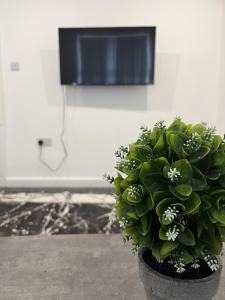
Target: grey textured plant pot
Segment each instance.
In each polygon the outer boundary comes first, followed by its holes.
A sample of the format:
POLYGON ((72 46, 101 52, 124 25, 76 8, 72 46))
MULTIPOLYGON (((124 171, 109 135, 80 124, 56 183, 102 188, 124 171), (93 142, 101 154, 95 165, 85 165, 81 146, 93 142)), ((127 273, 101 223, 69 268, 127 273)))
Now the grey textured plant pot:
POLYGON ((147 297, 148 300, 211 300, 217 292, 221 275, 222 266, 221 259, 219 263, 220 265, 219 271, 215 272, 209 276, 201 279, 188 280, 178 279, 161 274, 150 267, 146 264, 143 258, 143 254, 146 250, 146 248, 141 248, 138 253, 139 271, 140 277, 144 285, 147 297))

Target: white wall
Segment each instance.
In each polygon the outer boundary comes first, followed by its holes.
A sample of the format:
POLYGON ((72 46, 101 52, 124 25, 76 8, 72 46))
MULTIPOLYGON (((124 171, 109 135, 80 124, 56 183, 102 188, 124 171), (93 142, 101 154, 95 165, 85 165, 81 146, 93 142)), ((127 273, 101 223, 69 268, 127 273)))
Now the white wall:
POLYGON ((0 38, 0 146, 0 186, 5 186, 5 173, 6 169, 5 152, 5 131, 4 112, 4 100, 3 81, 3 72, 2 61, 1 42, 1 35, 0 38))
POLYGON ((220 86, 220 97, 218 109, 218 124, 219 122, 218 128, 221 134, 224 134, 225 132, 225 1, 223 1, 222 14, 222 26, 221 45, 221 52, 220 71, 220 82, 219 80, 220 86))
POLYGON ((5 109, 5 127, 6 133, 5 146, 6 150, 5 167, 6 185, 14 186, 103 186, 102 174, 113 170, 113 152, 120 145, 129 143, 137 137, 140 125, 145 124, 151 126, 159 119, 170 121, 178 115, 188 122, 206 121, 217 126, 222 130, 225 126, 218 116, 221 108, 222 51, 223 0, 122 0, 57 0, 0 0, 0 32, 3 62, 3 82, 5 109), (144 87, 67 87, 68 104, 67 108, 66 135, 69 157, 60 171, 52 173, 38 162, 38 149, 35 143, 38 137, 52 137, 55 146, 46 150, 45 157, 52 165, 56 165, 62 154, 62 150, 59 143, 59 132, 61 127, 62 93, 59 82, 58 47, 57 27, 93 26, 146 26, 157 25, 156 66, 155 85, 144 87), (22 69, 18 72, 10 72, 9 65, 11 61, 18 61, 22 69))

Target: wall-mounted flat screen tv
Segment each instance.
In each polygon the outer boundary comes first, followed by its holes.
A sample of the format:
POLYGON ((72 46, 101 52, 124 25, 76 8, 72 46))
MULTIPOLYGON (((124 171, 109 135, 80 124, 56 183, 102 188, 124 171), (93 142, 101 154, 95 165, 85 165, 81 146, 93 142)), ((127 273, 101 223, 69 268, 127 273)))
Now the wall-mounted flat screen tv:
POLYGON ((140 85, 153 84, 154 80, 155 37, 156 35, 156 27, 114 27, 110 28, 59 28, 60 71, 61 79, 61 84, 66 85, 74 84, 79 85, 140 85))

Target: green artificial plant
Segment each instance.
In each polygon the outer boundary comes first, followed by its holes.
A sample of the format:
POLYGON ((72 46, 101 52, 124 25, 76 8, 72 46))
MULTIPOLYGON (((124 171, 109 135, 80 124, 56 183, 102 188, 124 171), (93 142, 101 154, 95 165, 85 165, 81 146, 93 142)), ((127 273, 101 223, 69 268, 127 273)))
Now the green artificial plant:
POLYGON ((115 167, 118 171, 117 178, 107 176, 107 180, 114 184, 116 199, 115 209, 117 218, 122 225, 125 238, 131 240, 136 248, 143 246, 149 248, 156 259, 161 263, 167 258, 172 258, 177 272, 181 273, 185 271, 185 265, 190 264, 195 268, 199 267, 199 258, 203 258, 214 272, 218 269, 217 255, 221 254, 223 241, 225 241, 225 144, 222 138, 215 134, 215 127, 209 127, 204 123, 194 125, 185 123, 177 117, 169 127, 164 126, 164 121, 157 122, 152 130, 142 127, 142 133, 136 142, 129 145, 129 148, 122 147, 115 153, 119 160, 115 167))

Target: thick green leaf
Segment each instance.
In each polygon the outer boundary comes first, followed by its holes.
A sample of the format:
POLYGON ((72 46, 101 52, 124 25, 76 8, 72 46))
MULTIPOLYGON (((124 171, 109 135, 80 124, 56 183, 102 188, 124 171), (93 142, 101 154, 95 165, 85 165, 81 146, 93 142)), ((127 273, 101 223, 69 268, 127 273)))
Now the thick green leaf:
POLYGON ((209 195, 201 195, 201 208, 200 206, 201 211, 205 211, 209 209, 212 205, 211 206, 210 200, 211 200, 209 195))
POLYGON ((168 174, 168 173, 170 170, 170 166, 164 166, 163 171, 163 175, 165 179, 169 179, 168 174))
POLYGON ((115 192, 116 195, 120 195, 121 193, 121 189, 120 188, 121 182, 123 179, 120 175, 116 178, 115 178, 114 182, 115 192))
POLYGON ((220 172, 220 175, 225 175, 225 167, 221 168, 217 170, 220 172))
POLYGON ((219 179, 218 181, 221 186, 225 188, 225 175, 222 175, 219 179))
POLYGON ((218 150, 219 147, 221 143, 221 137, 219 135, 215 135, 212 142, 211 151, 212 153, 218 150))
POLYGON ((168 237, 166 236, 167 228, 168 227, 162 226, 161 225, 159 232, 159 236, 160 240, 168 240, 168 237))
POLYGON ((150 232, 148 232, 148 234, 144 236, 142 236, 141 243, 141 244, 143 247, 147 247, 148 249, 152 249, 152 248, 154 241, 154 235, 150 232))
POLYGON ((158 169, 162 172, 164 166, 169 166, 169 164, 168 160, 164 157, 160 157, 156 159, 155 158, 154 163, 160 168, 158 169))
POLYGON ((123 192, 122 197, 128 204, 133 205, 134 205, 138 203, 142 202, 143 196, 143 189, 141 185, 134 185, 130 186, 123 192), (137 196, 133 196, 129 191, 133 186, 136 187, 138 187, 140 191, 142 191, 142 193, 141 193, 137 196))
POLYGON ((126 179, 123 179, 120 183, 120 188, 121 192, 125 190, 126 190, 126 189, 129 185, 129 184, 126 179))
POLYGON ((180 243, 187 246, 194 246, 195 244, 195 239, 193 234, 190 229, 186 228, 184 232, 179 233, 178 238, 177 238, 180 243))
POLYGON ((161 217, 165 210, 174 203, 176 202, 176 199, 172 198, 166 198, 162 200, 161 201, 158 205, 157 204, 156 211, 157 215, 160 217, 161 217))
POLYGON ((191 185, 187 184, 179 184, 181 185, 176 185, 175 188, 176 191, 183 196, 188 197, 190 196, 192 192, 192 188, 191 185))
POLYGON ((138 220, 139 219, 136 213, 133 209, 134 208, 129 208, 131 209, 127 210, 126 215, 130 218, 138 220))
POLYGON ((201 205, 201 200, 197 193, 195 193, 193 192, 189 199, 184 202, 185 207, 185 211, 184 211, 183 215, 188 215, 197 213, 199 209, 200 203, 201 205))
POLYGON ((129 157, 132 159, 137 159, 142 162, 144 162, 148 161, 148 154, 149 156, 152 152, 152 150, 148 146, 137 144, 130 144, 129 147, 129 157))
POLYGON ((214 240, 213 238, 211 242, 211 246, 212 252, 216 255, 220 255, 223 248, 223 243, 222 238, 220 234, 221 233, 216 233, 214 240))
POLYGON ((131 226, 133 227, 126 227, 124 230, 125 234, 131 237, 132 237, 132 238, 134 242, 139 244, 142 241, 143 237, 140 233, 135 226, 131 226))
POLYGON ((221 254, 220 253, 222 249, 222 241, 221 236, 216 225, 215 225, 208 219, 206 219, 204 229, 200 237, 200 240, 204 241, 205 245, 206 243, 207 248, 209 248, 211 253, 215 255, 221 254))
POLYGON ((225 226, 217 226, 218 229, 221 236, 222 241, 225 242, 225 226))
POLYGON ((204 217, 201 215, 200 214, 197 218, 197 222, 196 227, 197 225, 196 230, 197 228, 197 234, 198 238, 200 237, 202 232, 204 228, 204 217))
POLYGON ((141 217, 146 214, 149 210, 148 205, 146 202, 141 202, 143 203, 136 204, 136 211, 138 216, 141 217))
POLYGON ((223 168, 225 165, 225 153, 222 151, 218 151, 214 153, 213 152, 212 159, 212 167, 215 168, 223 168))
POLYGON ((181 133, 187 129, 187 125, 179 119, 175 119, 171 125, 169 126, 168 131, 179 133, 181 133))
POLYGON ((127 217, 134 219, 139 219, 139 218, 136 211, 135 207, 127 204, 122 198, 123 197, 120 197, 117 202, 115 206, 118 218, 121 220, 124 216, 125 217, 129 216, 127 217))
POLYGON ((220 188, 216 190, 215 190, 209 194, 211 195, 209 196, 217 197, 221 195, 225 195, 225 189, 220 188))
POLYGON ((165 146, 165 141, 164 134, 162 133, 159 138, 154 147, 153 152, 155 153, 159 152, 163 150, 165 146))
POLYGON ((193 255, 194 253, 195 258, 197 258, 201 257, 201 255, 203 251, 205 248, 205 243, 201 242, 203 241, 198 240, 197 239, 196 244, 192 249, 193 255))
POLYGON ((192 164, 193 163, 197 162, 202 159, 209 153, 210 149, 210 148, 205 146, 201 146, 201 148, 197 151, 189 156, 189 160, 192 164))
POLYGON ((150 135, 151 143, 154 147, 155 146, 159 138, 164 131, 165 130, 155 127, 154 127, 150 135))
POLYGON ((199 169, 194 166, 192 166, 193 173, 192 178, 192 187, 193 191, 201 191, 205 189, 206 189, 207 185, 207 181, 206 181, 205 177, 199 169))
POLYGON ((218 210, 216 207, 211 207, 209 210, 209 214, 211 214, 211 215, 215 220, 223 225, 225 225, 225 210, 223 209, 218 210))
POLYGON ((177 134, 175 134, 171 133, 169 136, 169 142, 172 149, 178 156, 179 158, 183 158, 185 155, 183 148, 184 140, 181 135, 177 134))
POLYGON ((164 256, 163 257, 160 253, 161 244, 159 243, 154 243, 152 249, 152 254, 155 258, 159 260, 163 258, 164 256))
POLYGON ((219 176, 220 178, 220 173, 218 169, 211 169, 206 175, 207 178, 211 180, 218 180, 219 176))
POLYGON ((208 227, 207 232, 208 230, 209 243, 209 247, 211 250, 213 254, 219 255, 221 253, 222 249, 222 241, 221 236, 216 226, 211 223, 208 223, 208 227))
MULTIPOLYGON (((208 217, 211 223, 212 222, 214 224, 218 223, 218 222, 213 216, 210 210, 208 210, 207 213, 208 217)), ((224 224, 219 224, 222 225, 224 224)))
POLYGON ((173 241, 165 241, 164 243, 163 241, 160 251, 160 255, 165 256, 167 256, 180 245, 179 244, 177 241, 171 242, 173 241))
POLYGON ((189 252, 187 248, 183 247, 181 251, 182 253, 182 259, 184 260, 184 264, 188 264, 192 262, 194 258, 194 256, 189 252))
POLYGON ((153 161, 149 162, 144 162, 142 165, 140 172, 140 178, 143 178, 145 176, 153 173, 154 174, 162 174, 163 168, 164 166, 169 165, 169 163, 166 158, 162 157, 158 158, 153 161))
POLYGON ((192 168, 188 160, 186 159, 176 160, 172 165, 172 168, 176 168, 180 173, 181 177, 178 182, 179 182, 179 184, 185 183, 189 183, 191 179, 192 175, 192 168))
POLYGON ((217 197, 216 196, 216 200, 215 203, 218 210, 220 210, 222 207, 223 209, 223 207, 225 200, 225 195, 221 194, 223 195, 221 195, 217 197))
POLYGON ((151 195, 147 197, 146 202, 148 209, 151 210, 154 208, 154 199, 152 195, 151 195))
POLYGON ((173 198, 168 198, 164 199, 158 204, 156 208, 156 212, 159 217, 160 222, 164 225, 167 225, 172 223, 173 221, 172 219, 171 221, 164 217, 163 213, 164 213, 166 209, 170 206, 171 207, 175 206, 180 212, 183 212, 185 210, 185 206, 182 204, 177 202, 177 200, 173 198))
POLYGON ((148 215, 144 215, 143 217, 142 215, 140 222, 139 221, 137 225, 137 229, 141 234, 141 235, 145 236, 149 231, 150 229, 152 218, 148 215))
POLYGON ((195 133, 195 132, 199 134, 200 136, 205 130, 205 126, 203 124, 199 123, 200 124, 197 124, 191 127, 190 131, 191 133, 195 133))
POLYGON ((204 158, 200 160, 196 163, 195 164, 195 165, 198 169, 205 174, 207 174, 209 172, 211 165, 211 156, 209 152, 204 158))
POLYGON ((140 180, 139 179, 140 168, 138 168, 134 170, 129 172, 129 174, 126 178, 126 179, 129 184, 136 183, 140 180))
POLYGON ((146 190, 151 194, 158 191, 163 190, 165 190, 167 186, 166 181, 160 173, 151 173, 151 174, 143 176, 141 179, 142 182, 146 190))
POLYGON ((140 172, 140 178, 141 178, 151 173, 160 173, 160 170, 158 166, 153 163, 155 162, 144 162, 142 165, 140 172))
POLYGON ((157 206, 160 201, 166 198, 169 198, 171 196, 169 192, 170 191, 157 191, 153 193, 153 201, 155 206, 157 206))
POLYGON ((133 163, 135 163, 136 169, 130 169, 130 165, 129 167, 130 161, 128 160, 124 160, 123 164, 117 164, 115 168, 116 169, 127 175, 134 174, 136 174, 136 171, 140 165, 140 161, 136 160, 133 160, 133 163))
POLYGON ((180 200, 184 201, 188 199, 188 197, 182 195, 177 192, 174 186, 170 185, 169 184, 169 189, 170 191, 174 196, 180 200))
POLYGON ((205 140, 203 140, 202 143, 202 145, 207 147, 210 148, 211 148, 211 143, 209 141, 205 140))

